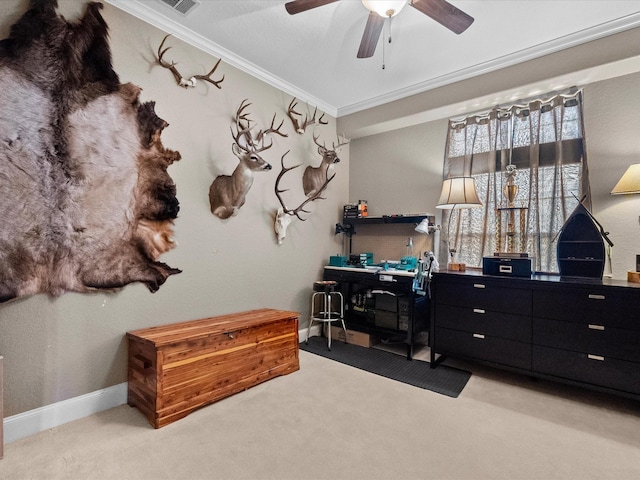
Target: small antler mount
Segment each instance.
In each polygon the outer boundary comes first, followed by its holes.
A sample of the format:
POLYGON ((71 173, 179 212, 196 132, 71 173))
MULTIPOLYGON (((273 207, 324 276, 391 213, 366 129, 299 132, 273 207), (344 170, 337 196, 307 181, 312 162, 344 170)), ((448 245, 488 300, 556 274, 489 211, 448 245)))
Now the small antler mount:
POLYGON ((167 33, 158 48, 157 55, 157 61, 159 65, 171 71, 178 85, 186 89, 195 87, 197 84, 197 80, 202 80, 210 83, 219 89, 223 88, 220 86, 224 79, 224 74, 220 80, 216 80, 212 79, 211 76, 219 66, 221 59, 219 59, 210 71, 205 75, 194 75, 188 78, 182 76, 176 67, 177 63, 172 61, 168 62, 162 58, 171 47, 167 47, 163 49, 166 39, 172 35, 167 33))
POLYGON ((325 112, 316 121, 317 107, 314 108, 313 116, 306 115, 303 117, 301 113, 295 110, 297 103, 297 99, 294 97, 288 107, 287 113, 293 124, 295 131, 299 134, 303 134, 308 126, 315 124, 319 124, 324 125, 328 124, 328 121, 324 120, 325 112))

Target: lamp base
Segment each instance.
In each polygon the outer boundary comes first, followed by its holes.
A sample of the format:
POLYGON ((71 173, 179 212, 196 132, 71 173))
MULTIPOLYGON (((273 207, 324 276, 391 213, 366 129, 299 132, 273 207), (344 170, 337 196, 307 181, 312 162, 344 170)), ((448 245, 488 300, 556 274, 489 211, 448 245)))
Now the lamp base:
POLYGON ((466 271, 466 265, 465 263, 452 262, 448 263, 447 268, 450 271, 466 271))

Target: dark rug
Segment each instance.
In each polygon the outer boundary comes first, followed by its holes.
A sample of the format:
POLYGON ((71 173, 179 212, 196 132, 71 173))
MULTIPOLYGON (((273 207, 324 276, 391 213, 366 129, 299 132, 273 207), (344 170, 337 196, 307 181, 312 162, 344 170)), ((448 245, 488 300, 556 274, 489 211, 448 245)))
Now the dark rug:
POLYGON ((373 348, 368 348, 333 340, 331 345, 332 349, 328 351, 326 338, 316 336, 310 338, 308 345, 304 342, 300 342, 300 349, 315 354, 388 378, 451 397, 457 398, 465 386, 471 376, 470 372, 441 364, 432 370, 428 362, 417 360, 409 360, 404 356, 373 348))

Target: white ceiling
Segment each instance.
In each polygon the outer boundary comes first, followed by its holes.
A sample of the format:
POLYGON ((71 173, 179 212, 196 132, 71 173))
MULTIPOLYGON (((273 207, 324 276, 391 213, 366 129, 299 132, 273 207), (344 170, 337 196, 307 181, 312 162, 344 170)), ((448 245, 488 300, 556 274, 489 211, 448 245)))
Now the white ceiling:
POLYGON ((462 35, 457 35, 409 5, 391 22, 392 43, 385 47, 386 68, 382 70, 383 56, 382 39, 371 59, 357 59, 356 55, 368 13, 360 0, 343 0, 292 16, 284 8, 285 0, 203 0, 185 16, 173 10, 160 0, 106 0, 112 4, 208 52, 229 64, 241 69, 334 116, 341 116, 544 55, 640 25, 640 0, 448 0, 476 20, 462 35))

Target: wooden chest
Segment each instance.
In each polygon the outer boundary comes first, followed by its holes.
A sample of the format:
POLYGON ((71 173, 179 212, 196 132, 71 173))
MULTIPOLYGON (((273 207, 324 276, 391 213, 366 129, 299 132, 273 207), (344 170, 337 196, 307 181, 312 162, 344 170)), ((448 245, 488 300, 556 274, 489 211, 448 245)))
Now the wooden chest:
POLYGON ((136 330, 127 333, 129 349, 128 364, 128 404, 137 407, 156 429, 184 417, 196 409, 275 377, 299 370, 298 333, 298 313, 269 309, 260 309, 245 312, 136 330))

